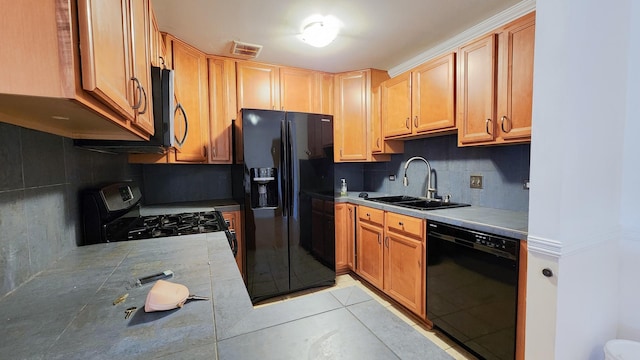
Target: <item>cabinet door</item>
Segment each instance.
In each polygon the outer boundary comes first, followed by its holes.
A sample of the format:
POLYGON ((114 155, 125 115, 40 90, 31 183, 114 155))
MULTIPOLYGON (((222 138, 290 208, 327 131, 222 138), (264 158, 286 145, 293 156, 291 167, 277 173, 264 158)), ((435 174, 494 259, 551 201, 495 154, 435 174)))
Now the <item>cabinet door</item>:
POLYGON ((347 265, 350 270, 354 271, 356 270, 355 255, 356 224, 356 211, 357 207, 351 204, 347 204, 347 210, 348 214, 347 223, 346 251, 347 259, 347 265))
POLYGON ((418 67, 412 71, 412 112, 413 132, 417 133, 456 128, 455 127, 455 55, 452 53, 430 61, 418 67))
POLYGON ((531 135, 533 76, 534 44, 535 40, 535 12, 523 17, 506 26, 499 36, 499 55, 500 53, 498 80, 498 109, 499 123, 497 127, 499 137, 505 141, 516 141, 529 140, 531 135))
POLYGON ((460 48, 459 54, 460 58, 459 64, 458 113, 460 122, 458 126, 459 133, 458 137, 460 144, 467 144, 494 140, 496 118, 495 99, 496 44, 495 35, 492 34, 460 48))
POLYGON ((371 96, 372 107, 371 112, 371 141, 371 149, 372 153, 381 153, 383 148, 382 143, 383 142, 382 135, 382 121, 381 110, 382 112, 381 103, 381 91, 382 85, 376 87, 372 89, 371 96))
POLYGON ((237 101, 238 111, 243 108, 273 110, 280 109, 279 86, 279 68, 276 66, 245 61, 239 61, 237 64, 237 101))
POLYGON ((132 78, 134 87, 133 98, 135 113, 135 125, 150 134, 154 133, 153 113, 151 101, 151 83, 150 68, 151 64, 150 43, 150 4, 149 0, 130 0, 129 4, 131 28, 131 48, 133 71, 132 78))
POLYGON ((329 73, 316 73, 316 83, 317 89, 316 93, 318 94, 315 98, 314 110, 313 112, 322 114, 333 115, 334 113, 334 75, 329 73))
POLYGON ((383 231, 382 227, 375 226, 362 221, 358 221, 357 236, 357 273, 373 285, 383 290, 383 272, 384 268, 383 257, 383 247, 382 243, 383 237, 383 231))
POLYGON ((173 67, 175 71, 174 90, 178 103, 183 107, 186 120, 178 113, 175 119, 175 130, 176 137, 180 138, 186 133, 186 140, 177 150, 175 156, 177 162, 205 162, 207 158, 208 130, 208 95, 207 82, 208 78, 207 65, 207 60, 204 54, 189 46, 178 41, 173 40, 173 67))
POLYGON ((131 61, 129 51, 130 41, 128 17, 128 0, 113 1, 79 0, 78 5, 78 15, 80 34, 82 84, 83 88, 91 93, 97 98, 115 110, 126 119, 133 120, 135 115, 131 100, 133 91, 131 76, 131 61))
POLYGON ((313 105, 316 94, 316 74, 312 71, 300 69, 282 67, 279 69, 280 79, 280 93, 281 105, 280 109, 285 111, 304 112, 310 113, 313 112, 313 105))
POLYGON ((384 282, 384 291, 389 295, 406 307, 418 315, 423 317, 424 313, 423 290, 425 286, 424 258, 423 257, 424 249, 421 241, 414 240, 398 234, 391 233, 387 233, 385 240, 384 259, 385 263, 384 282))
POLYGON ((235 97, 235 62, 229 59, 215 58, 208 58, 209 90, 209 115, 210 119, 209 124, 209 163, 228 164, 232 163, 232 121, 235 116, 235 102, 232 101, 235 97))
POLYGON ((335 270, 340 273, 344 272, 348 269, 347 262, 347 234, 349 226, 347 204, 345 203, 339 203, 335 205, 335 256, 335 270))
POLYGON ((382 84, 382 117, 384 120, 384 137, 389 137, 401 135, 407 135, 412 133, 411 110, 411 74, 407 72, 386 81, 382 84))
POLYGON ((334 140, 336 144, 334 153, 335 161, 366 161, 368 157, 368 148, 367 144, 368 134, 368 107, 367 90, 370 83, 368 79, 367 72, 363 71, 352 72, 336 75, 336 115, 334 121, 334 140))

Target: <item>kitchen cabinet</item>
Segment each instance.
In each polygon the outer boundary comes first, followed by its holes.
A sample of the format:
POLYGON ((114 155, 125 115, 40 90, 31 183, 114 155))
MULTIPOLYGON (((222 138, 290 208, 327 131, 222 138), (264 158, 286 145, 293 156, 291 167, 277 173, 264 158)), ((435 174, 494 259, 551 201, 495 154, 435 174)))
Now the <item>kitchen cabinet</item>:
POLYGON ((299 68, 284 67, 249 61, 237 61, 237 110, 244 108, 288 111, 314 113, 333 114, 333 75, 299 68))
POLYGON ((236 70, 237 74, 237 110, 244 108, 257 109, 276 110, 280 110, 279 73, 279 67, 271 65, 248 61, 238 61, 236 70))
POLYGON ((209 110, 208 103, 208 77, 207 60, 205 54, 194 48, 176 39, 172 39, 172 66, 175 72, 174 83, 174 90, 177 101, 185 111, 176 111, 174 122, 174 131, 179 140, 186 134, 185 141, 180 145, 175 153, 175 162, 203 162, 207 160, 209 110))
POLYGON ((384 231, 384 213, 382 210, 371 208, 364 206, 358 206, 356 257, 357 262, 356 267, 356 273, 373 285, 380 289, 383 289, 384 279, 383 245, 384 231))
POLYGON ((168 66, 166 63, 166 51, 164 42, 162 34, 159 29, 153 8, 151 6, 151 17, 150 43, 151 65, 158 67, 168 66))
POLYGON ((335 205, 335 267, 336 273, 341 274, 350 271, 356 271, 355 262, 355 254, 354 249, 355 245, 356 225, 356 206, 348 203, 339 203, 335 205))
POLYGON ((425 314, 425 237, 426 224, 424 219, 420 219, 391 212, 385 212, 384 266, 384 292, 420 317, 424 318, 425 314))
POLYGON ((126 0, 105 2, 93 0, 79 0, 78 5, 78 23, 82 56, 82 84, 84 89, 109 106, 124 117, 133 121, 133 124, 151 135, 154 131, 151 102, 150 49, 150 0, 126 0))
POLYGON ((389 161, 391 156, 373 154, 371 148, 372 112, 372 101, 371 97, 372 89, 380 85, 382 81, 388 79, 388 74, 384 71, 371 69, 335 74, 335 81, 334 152, 334 162, 358 162, 389 161))
POLYGON ((460 48, 458 67, 458 109, 459 129, 458 140, 459 146, 490 144, 519 143, 530 141, 532 105, 534 45, 535 31, 535 13, 530 13, 508 24, 494 32, 460 48))
POLYGON ((382 85, 382 121, 384 125, 384 139, 395 138, 416 137, 439 132, 450 132, 455 130, 455 54, 451 53, 439 57, 429 61, 411 70, 386 81, 382 85))
POLYGON ((209 132, 208 163, 215 164, 232 164, 232 147, 233 119, 237 117, 236 106, 236 99, 235 62, 233 59, 217 57, 208 57, 209 91, 209 132))
POLYGON ((404 152, 404 142, 396 140, 386 140, 383 136, 383 126, 381 98, 381 86, 377 86, 372 89, 372 111, 371 150, 373 154, 395 154, 404 152))
MULTIPOLYGON (((91 2, 61 1, 40 2, 28 1, 3 1, 3 20, 0 24, 0 48, 12 50, 1 53, 0 84, 0 121, 66 137, 80 139, 147 140, 150 133, 145 126, 146 120, 136 119, 131 104, 135 105, 140 98, 133 81, 125 76, 132 71, 131 54, 128 47, 123 47, 122 43, 126 40, 128 45, 130 28, 122 16, 129 12, 128 2, 117 2, 107 5, 109 10, 103 21, 117 20, 113 30, 117 34, 112 40, 122 45, 113 53, 109 53, 108 64, 99 64, 111 70, 110 65, 120 66, 114 73, 94 73, 105 83, 113 83, 116 88, 113 92, 118 99, 118 105, 127 115, 115 110, 116 104, 107 104, 83 88, 83 78, 90 69, 83 69, 85 59, 80 57, 80 32, 78 28, 78 4, 84 7, 91 2)), ((91 14, 85 11, 80 14, 85 26, 91 14)), ((92 55, 83 51, 83 56, 90 59, 92 55)), ((136 17, 139 4, 133 4, 136 17)))
POLYGON ((425 220, 372 208, 364 206, 358 206, 357 211, 356 273, 364 279, 391 297, 406 308, 422 318, 425 318, 425 237, 426 225, 425 220))
POLYGON ((244 266, 244 248, 243 229, 242 214, 240 210, 235 211, 228 211, 222 212, 223 217, 227 224, 229 230, 235 233, 238 246, 238 250, 235 259, 241 274, 246 281, 244 266))

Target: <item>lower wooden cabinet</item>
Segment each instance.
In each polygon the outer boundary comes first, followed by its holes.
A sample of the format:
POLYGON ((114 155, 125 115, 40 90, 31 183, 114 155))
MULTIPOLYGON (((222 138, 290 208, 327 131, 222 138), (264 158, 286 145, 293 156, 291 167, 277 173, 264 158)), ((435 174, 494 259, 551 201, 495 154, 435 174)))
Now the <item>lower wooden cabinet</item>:
POLYGON ((356 206, 352 204, 344 203, 335 204, 335 269, 337 274, 341 274, 356 270, 355 261, 355 252, 356 224, 355 220, 356 206))
POLYGON ((384 270, 384 291, 390 296, 410 310, 421 317, 425 317, 425 280, 426 276, 425 265, 425 233, 426 225, 425 220, 389 212, 385 212, 384 270))
POLYGON ((370 208, 363 206, 358 206, 357 234, 357 246, 356 251, 357 255, 357 264, 356 273, 373 285, 383 290, 384 277, 383 244, 384 234, 383 221, 385 213, 381 210, 370 208))
POLYGON ((424 266, 425 252, 425 235, 426 227, 425 220, 411 217, 364 206, 358 206, 357 225, 356 252, 357 266, 355 272, 365 280, 378 288, 417 315, 424 318, 425 314, 425 279, 426 275, 424 266))
POLYGON ((240 210, 232 211, 222 212, 223 217, 227 223, 230 231, 234 231, 236 236, 238 246, 238 250, 235 258, 242 277, 246 280, 244 268, 244 242, 243 235, 242 214, 240 210))

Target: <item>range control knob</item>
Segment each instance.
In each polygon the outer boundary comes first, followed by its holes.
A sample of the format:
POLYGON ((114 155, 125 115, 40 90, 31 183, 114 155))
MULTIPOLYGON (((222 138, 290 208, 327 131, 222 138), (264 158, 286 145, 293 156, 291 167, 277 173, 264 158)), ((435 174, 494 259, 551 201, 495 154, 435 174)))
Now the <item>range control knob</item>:
POLYGON ((546 277, 552 277, 553 275, 553 274, 552 270, 548 268, 544 268, 542 271, 542 274, 546 277))

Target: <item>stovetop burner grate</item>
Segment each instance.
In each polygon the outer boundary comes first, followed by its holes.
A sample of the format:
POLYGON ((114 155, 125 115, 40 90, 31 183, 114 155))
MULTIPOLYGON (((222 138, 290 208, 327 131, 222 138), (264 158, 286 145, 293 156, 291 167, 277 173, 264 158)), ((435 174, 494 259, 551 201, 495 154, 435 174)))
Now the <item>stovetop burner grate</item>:
POLYGON ((186 213, 177 214, 148 216, 128 218, 120 218, 110 223, 105 226, 105 237, 108 242, 146 239, 153 238, 194 234, 222 231, 228 230, 221 215, 221 214, 215 211, 208 212, 186 213))

